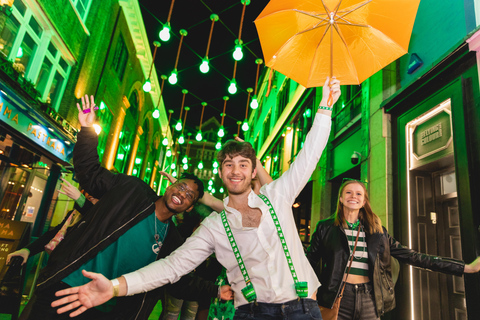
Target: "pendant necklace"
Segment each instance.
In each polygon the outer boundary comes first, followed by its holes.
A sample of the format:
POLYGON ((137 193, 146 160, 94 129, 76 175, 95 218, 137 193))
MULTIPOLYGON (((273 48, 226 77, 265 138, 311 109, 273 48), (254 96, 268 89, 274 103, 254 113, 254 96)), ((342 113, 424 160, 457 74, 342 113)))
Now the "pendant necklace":
MULTIPOLYGON (((152 246, 152 251, 156 254, 158 254, 160 250, 163 245, 163 243, 164 242, 160 241, 160 236, 157 231, 157 218, 155 212, 154 214, 155 228, 155 232, 154 236, 155 242, 152 246)), ((167 221, 167 224, 164 231, 163 240, 165 241, 166 234, 169 226, 167 221)))

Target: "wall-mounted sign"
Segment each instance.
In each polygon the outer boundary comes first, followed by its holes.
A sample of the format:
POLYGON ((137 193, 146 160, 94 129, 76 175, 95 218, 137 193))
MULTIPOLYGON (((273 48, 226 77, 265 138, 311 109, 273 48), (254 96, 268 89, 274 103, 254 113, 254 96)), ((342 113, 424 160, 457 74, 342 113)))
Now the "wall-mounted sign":
POLYGON ((417 126, 413 132, 412 140, 413 146, 413 154, 417 159, 421 159, 438 152, 447 148, 452 141, 452 136, 451 115, 449 110, 443 110, 422 123, 417 125, 417 126))
POLYGON ((69 162, 72 155, 73 145, 68 141, 66 142, 60 138, 62 134, 58 132, 52 127, 47 128, 42 124, 24 111, 8 96, 2 92, 0 95, 0 120, 12 127, 32 141, 65 162, 69 162))

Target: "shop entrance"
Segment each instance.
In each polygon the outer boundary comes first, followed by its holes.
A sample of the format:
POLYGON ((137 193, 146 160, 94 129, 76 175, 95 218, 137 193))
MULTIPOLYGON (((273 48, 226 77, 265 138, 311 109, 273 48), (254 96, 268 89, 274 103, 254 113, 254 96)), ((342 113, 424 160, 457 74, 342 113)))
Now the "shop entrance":
MULTIPOLYGON (((453 166, 439 171, 427 171, 415 170, 411 171, 411 222, 411 247, 424 253, 458 259, 462 259, 460 224, 457 195, 455 172, 453 166)), ((413 302, 415 314, 421 315, 420 319, 467 319, 465 301, 465 291, 463 278, 461 277, 420 270, 412 268, 411 273, 413 293, 413 302)))
MULTIPOLYGON (((422 253, 456 259, 462 259, 462 253, 460 223, 460 216, 458 208, 457 185, 455 167, 450 98, 425 113, 410 121, 406 124, 408 211, 408 246, 422 253)), ((412 307, 412 316, 419 319, 467 319, 464 281, 463 277, 453 276, 435 272, 426 271, 409 267, 410 289, 410 300, 412 307)))

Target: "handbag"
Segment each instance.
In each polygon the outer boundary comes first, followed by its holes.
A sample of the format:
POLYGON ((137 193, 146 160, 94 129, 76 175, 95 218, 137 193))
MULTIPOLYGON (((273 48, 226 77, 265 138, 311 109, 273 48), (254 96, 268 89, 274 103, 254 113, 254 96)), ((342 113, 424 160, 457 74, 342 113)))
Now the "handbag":
POLYGON ((337 319, 340 306, 340 304, 348 277, 352 264, 354 255, 357 245, 358 239, 360 232, 360 227, 359 225, 357 232, 357 234, 353 251, 350 260, 345 280, 342 285, 342 287, 340 291, 340 293, 336 299, 334 304, 332 308, 328 308, 321 306, 319 306, 323 320, 335 320, 337 319))

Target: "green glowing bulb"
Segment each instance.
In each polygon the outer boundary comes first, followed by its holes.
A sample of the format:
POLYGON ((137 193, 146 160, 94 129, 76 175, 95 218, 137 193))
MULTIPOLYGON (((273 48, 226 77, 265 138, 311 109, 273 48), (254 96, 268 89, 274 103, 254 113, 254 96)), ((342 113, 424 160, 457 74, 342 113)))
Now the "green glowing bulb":
POLYGON ((179 137, 178 142, 179 144, 183 144, 185 141, 183 134, 179 137))
POLYGON ((157 109, 155 109, 152 114, 152 116, 154 119, 158 119, 160 115, 160 111, 157 109))
POLYGON ((143 86, 143 87, 144 92, 148 92, 147 93, 151 91, 151 83, 149 79, 147 79, 143 86))
POLYGON ((219 137, 223 137, 225 134, 223 127, 224 126, 220 127, 220 128, 217 134, 218 134, 219 137))
POLYGON ((168 142, 168 138, 166 136, 162 141, 162 145, 165 146, 167 146, 169 141, 168 142))
POLYGON ((215 145, 216 150, 220 150, 221 148, 221 142, 220 141, 216 143, 218 144, 215 145))
POLYGON ((172 71, 172 72, 168 79, 169 83, 173 85, 174 84, 176 84, 178 80, 177 76, 177 72, 176 71, 172 71))
POLYGON ((198 164, 198 169, 201 170, 202 170, 204 166, 203 167, 203 163, 201 160, 198 164))
POLYGON ((159 38, 163 41, 168 41, 170 38, 170 30, 169 26, 165 25, 161 31, 159 33, 159 38))
POLYGON ((203 132, 199 131, 196 136, 195 138, 197 141, 201 141, 203 138, 202 133, 203 132))
POLYGON ((243 58, 243 54, 242 47, 241 45, 236 45, 234 50, 233 55, 234 60, 239 61, 243 58))
POLYGON ((253 109, 257 109, 258 107, 258 101, 256 96, 255 95, 252 99, 251 104, 250 102, 250 107, 253 109))
POLYGON ((249 126, 247 120, 245 119, 242 125, 242 129, 243 131, 247 131, 249 128, 249 126))
POLYGON ((208 73, 210 68, 209 67, 209 63, 208 59, 203 59, 201 64, 199 68, 201 72, 205 74, 206 73, 208 73))

